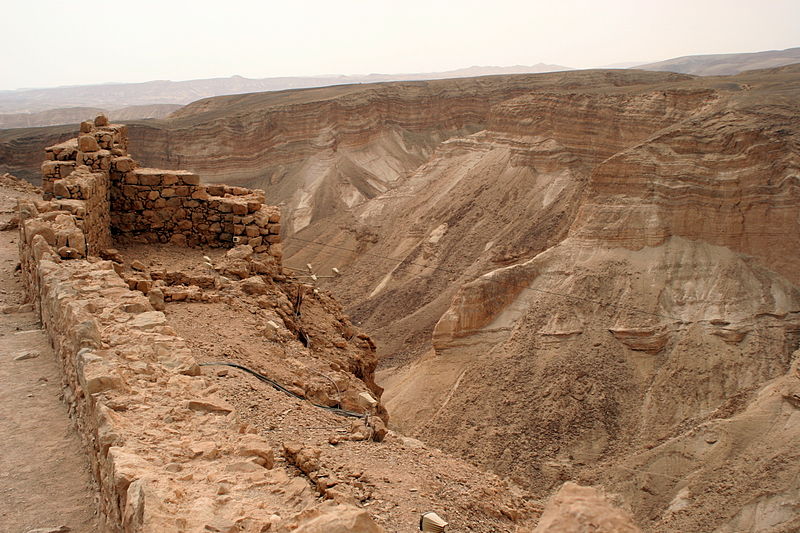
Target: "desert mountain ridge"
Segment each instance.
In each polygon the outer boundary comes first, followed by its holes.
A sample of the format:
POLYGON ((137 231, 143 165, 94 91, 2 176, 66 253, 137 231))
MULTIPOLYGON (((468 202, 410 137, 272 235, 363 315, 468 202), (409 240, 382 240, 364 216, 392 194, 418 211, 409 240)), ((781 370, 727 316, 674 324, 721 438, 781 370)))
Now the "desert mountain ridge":
POLYGON ((744 53, 693 55, 679 57, 657 62, 638 65, 633 67, 646 70, 667 71, 703 76, 732 75, 745 71, 771 68, 800 62, 800 46, 786 49, 744 53))
POLYGON ((31 113, 14 113, 0 114, 0 129, 35 127, 79 123, 87 117, 100 114, 108 114, 121 121, 155 118, 164 118, 181 107, 181 104, 142 104, 110 110, 92 107, 68 107, 49 109, 31 113))
MULTIPOLYGON (((300 76, 251 79, 240 76, 180 81, 157 80, 140 83, 118 83, 10 90, 0 91, 0 129, 76 123, 99 112, 108 112, 121 120, 163 118, 172 110, 169 106, 181 106, 203 98, 225 95, 349 84, 397 81, 412 81, 512 74, 541 73, 574 70, 570 67, 552 64, 538 63, 533 65, 495 66, 476 66, 440 72, 388 74, 300 76), (91 108, 81 112, 80 107, 91 108)), ((619 63, 603 68, 634 68, 648 70, 668 71, 696 75, 728 75, 750 70, 780 66, 800 61, 800 47, 791 49, 735 54, 693 55, 644 64, 632 62, 619 63)))
MULTIPOLYGON (((571 69, 563 66, 539 63, 531 66, 516 65, 507 67, 477 66, 441 72, 388 74, 297 76, 252 79, 237 75, 224 78, 213 78, 181 81, 157 80, 139 83, 114 83, 0 91, 0 112, 11 113, 33 113, 55 108, 85 106, 96 108, 114 109, 133 106, 161 104, 184 105, 202 98, 232 94, 327 86, 345 84, 440 79, 488 75, 550 72, 571 69)), ((50 124, 28 124, 32 126, 50 124)), ((142 116, 134 118, 150 118, 142 116)))

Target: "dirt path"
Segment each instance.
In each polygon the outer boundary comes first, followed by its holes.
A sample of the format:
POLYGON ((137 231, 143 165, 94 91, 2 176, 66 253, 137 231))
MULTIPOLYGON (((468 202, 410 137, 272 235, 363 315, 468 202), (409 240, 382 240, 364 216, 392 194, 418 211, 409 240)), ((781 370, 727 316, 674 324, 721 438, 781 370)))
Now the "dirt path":
MULTIPOLYGON (((35 313, 31 312, 0 313, 0 533, 23 533, 36 528, 55 528, 66 526, 73 532, 99 532, 94 493, 90 483, 89 465, 79 438, 71 426, 66 407, 60 399, 61 389, 60 369, 46 335, 39 327, 35 313), (25 352, 37 355, 31 359, 14 360, 25 352)), ((17 263, 17 231, 0 231, 0 309, 20 304, 23 299, 23 289, 14 268, 17 263)), ((21 194, 0 187, 0 224, 8 220, 13 198, 21 194)))

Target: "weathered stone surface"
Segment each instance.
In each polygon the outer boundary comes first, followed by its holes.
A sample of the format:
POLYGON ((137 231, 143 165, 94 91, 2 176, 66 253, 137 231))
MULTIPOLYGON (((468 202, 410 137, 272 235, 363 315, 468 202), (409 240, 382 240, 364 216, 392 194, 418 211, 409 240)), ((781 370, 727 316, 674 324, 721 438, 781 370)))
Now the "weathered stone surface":
POLYGON ((226 402, 220 399, 206 399, 202 400, 198 399, 199 400, 189 400, 187 403, 187 408, 191 410, 219 414, 227 414, 233 412, 233 407, 226 402))
POLYGON ((92 135, 82 135, 78 137, 78 149, 83 152, 95 152, 101 150, 94 136, 92 135))
POLYGON ((270 444, 259 437, 247 435, 243 440, 237 449, 237 453, 246 457, 251 456, 255 456, 264 460, 263 468, 272 469, 274 465, 274 455, 270 444))
POLYGON ((36 358, 40 356, 40 352, 36 351, 26 351, 15 355, 13 358, 14 361, 21 361, 36 358))
POLYGON ((641 531, 634 523, 632 517, 627 513, 611 505, 598 490, 592 487, 583 487, 568 481, 561 488, 549 501, 534 533, 552 533, 581 532, 590 531, 600 533, 637 533, 641 531))
POLYGON ((137 315, 130 321, 128 323, 129 327, 142 330, 147 330, 166 325, 166 318, 163 312, 159 311, 148 311, 137 315))
POLYGON ((261 276, 252 276, 241 281, 241 288, 246 294, 255 295, 267 294, 269 291, 269 287, 261 276))
POLYGON ((278 533, 287 533, 291 531, 295 533, 385 533, 384 529, 374 522, 367 512, 352 505, 345 505, 332 502, 327 502, 316 507, 305 511, 291 518, 285 526, 277 528, 278 533))

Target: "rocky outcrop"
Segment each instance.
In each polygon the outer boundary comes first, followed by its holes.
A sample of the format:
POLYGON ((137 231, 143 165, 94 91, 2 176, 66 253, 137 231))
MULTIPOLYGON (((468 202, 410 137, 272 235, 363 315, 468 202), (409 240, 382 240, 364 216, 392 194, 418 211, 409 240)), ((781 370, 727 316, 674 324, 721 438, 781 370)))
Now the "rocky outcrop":
POLYGON ((549 501, 536 528, 533 533, 579 533, 589 531, 600 533, 637 533, 641 531, 634 523, 632 517, 627 513, 611 505, 600 491, 592 487, 583 487, 567 481, 549 501))

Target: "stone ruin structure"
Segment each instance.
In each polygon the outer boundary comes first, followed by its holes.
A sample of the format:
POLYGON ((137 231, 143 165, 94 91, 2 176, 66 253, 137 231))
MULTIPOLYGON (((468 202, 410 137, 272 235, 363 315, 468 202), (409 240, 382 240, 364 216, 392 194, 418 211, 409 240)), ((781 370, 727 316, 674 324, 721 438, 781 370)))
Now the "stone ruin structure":
MULTIPOLYGON (((162 297, 154 299, 160 280, 133 283, 121 277, 121 265, 113 260, 112 238, 148 243, 170 243, 189 246, 234 247, 229 253, 250 250, 242 277, 262 271, 280 272, 279 211, 264 204, 264 192, 223 185, 202 185, 195 173, 141 168, 127 153, 126 126, 108 124, 104 116, 82 124, 80 137, 49 148, 43 168, 44 201, 19 201, 20 261, 26 290, 40 316, 60 362, 66 402, 89 455, 105 532, 193 531, 256 532, 282 530, 260 487, 272 486, 271 498, 283 497, 292 483, 280 472, 273 474, 273 447, 251 427, 236 421, 234 410, 204 378, 188 344, 167 324, 162 297)), ((314 513, 369 522, 366 531, 382 531, 361 509, 328 503, 314 513)), ((294 497, 281 503, 288 511, 316 505, 314 499, 294 497)), ((255 276, 239 282, 246 286, 255 276)))
POLYGON ((268 253, 280 259, 280 213, 276 207, 266 206, 263 191, 225 185, 201 185, 199 176, 191 172, 141 168, 128 153, 127 126, 108 123, 107 117, 101 115, 93 122, 82 122, 78 137, 46 149, 46 160, 42 166, 44 199, 55 202, 55 210, 68 211, 86 236, 85 247, 77 243, 69 253, 82 258, 88 253, 98 255, 100 250, 110 247, 112 238, 150 243, 170 243, 192 246, 230 247, 236 244, 248 244, 257 253, 268 253))

